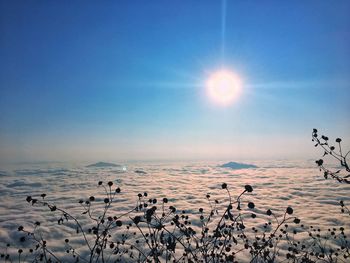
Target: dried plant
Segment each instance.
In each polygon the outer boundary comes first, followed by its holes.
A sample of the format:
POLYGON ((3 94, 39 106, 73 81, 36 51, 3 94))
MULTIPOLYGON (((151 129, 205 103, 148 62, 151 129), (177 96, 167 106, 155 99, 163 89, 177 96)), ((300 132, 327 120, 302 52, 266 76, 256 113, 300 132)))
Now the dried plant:
POLYGON ((340 169, 330 169, 325 167, 324 159, 317 160, 316 162, 320 170, 324 172, 325 179, 328 179, 330 177, 336 180, 341 183, 346 183, 350 184, 350 170, 347 158, 350 152, 344 153, 341 145, 342 139, 338 137, 335 142, 337 146, 331 145, 327 136, 323 135, 319 138, 317 129, 313 129, 312 137, 312 141, 315 142, 315 147, 321 147, 324 152, 322 157, 328 156, 332 157, 340 163, 340 169), (342 172, 346 174, 342 175, 342 172))

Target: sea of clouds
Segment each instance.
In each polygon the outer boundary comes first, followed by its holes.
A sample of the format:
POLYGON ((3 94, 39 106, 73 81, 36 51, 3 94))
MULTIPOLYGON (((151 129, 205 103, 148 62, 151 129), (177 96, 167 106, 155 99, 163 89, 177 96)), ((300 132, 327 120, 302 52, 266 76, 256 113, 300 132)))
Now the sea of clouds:
POLYGON ((255 203, 256 207, 254 211, 257 215, 257 225, 262 224, 258 217, 265 215, 267 209, 271 209, 277 214, 283 214, 287 206, 293 207, 295 215, 299 217, 304 224, 317 226, 324 229, 342 226, 350 229, 350 222, 347 216, 340 213, 339 201, 344 199, 345 203, 350 200, 350 185, 340 184, 332 180, 325 180, 315 165, 313 161, 260 161, 250 162, 260 168, 235 170, 219 167, 220 162, 145 163, 133 163, 125 164, 121 167, 97 168, 88 168, 84 165, 50 164, 26 164, 7 167, 0 167, 0 237, 2 247, 7 243, 17 243, 21 233, 15 230, 22 224, 25 228, 32 228, 34 221, 43 222, 39 228, 52 247, 56 247, 57 251, 62 248, 63 240, 68 237, 78 246, 82 242, 79 238, 75 238, 75 230, 73 226, 68 224, 63 228, 57 229, 57 217, 41 207, 32 206, 24 200, 29 196, 39 196, 43 193, 47 194, 46 199, 80 217, 83 210, 77 200, 89 198, 93 194, 99 201, 103 198, 104 191, 96 185, 98 181, 111 181, 122 189, 118 196, 117 201, 112 208, 112 213, 120 214, 135 207, 138 193, 148 192, 149 196, 160 199, 164 197, 168 198, 170 204, 190 214, 198 214, 198 207, 208 207, 208 203, 205 197, 207 192, 220 201, 227 201, 227 193, 221 189, 221 184, 226 182, 233 196, 239 195, 244 189, 244 185, 249 184, 253 186, 254 191, 244 199, 255 203))

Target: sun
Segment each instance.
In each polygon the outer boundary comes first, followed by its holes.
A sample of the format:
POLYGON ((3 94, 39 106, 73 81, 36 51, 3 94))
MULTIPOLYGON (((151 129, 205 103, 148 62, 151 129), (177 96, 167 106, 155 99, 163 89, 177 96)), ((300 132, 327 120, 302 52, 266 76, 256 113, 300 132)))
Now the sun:
POLYGON ((207 93, 209 98, 214 102, 223 106, 227 106, 234 102, 238 97, 241 91, 241 82, 238 76, 232 72, 228 70, 220 70, 213 73, 209 78, 206 84, 207 93))

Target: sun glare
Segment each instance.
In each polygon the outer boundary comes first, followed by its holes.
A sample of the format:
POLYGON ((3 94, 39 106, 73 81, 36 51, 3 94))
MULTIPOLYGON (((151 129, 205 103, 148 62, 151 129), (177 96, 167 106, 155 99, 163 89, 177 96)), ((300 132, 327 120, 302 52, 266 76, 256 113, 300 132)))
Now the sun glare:
POLYGON ((224 106, 230 105, 232 103, 237 99, 239 94, 241 90, 241 84, 240 80, 237 75, 230 71, 226 70, 219 70, 221 71, 214 72, 209 78, 206 84, 206 87, 209 98, 214 101, 214 102, 224 106))

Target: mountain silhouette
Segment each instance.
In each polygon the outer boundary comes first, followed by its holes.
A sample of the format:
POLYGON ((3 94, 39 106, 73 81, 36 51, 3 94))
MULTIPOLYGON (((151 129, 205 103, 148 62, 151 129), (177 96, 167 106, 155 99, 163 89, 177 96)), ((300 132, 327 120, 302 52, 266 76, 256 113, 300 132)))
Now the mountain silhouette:
POLYGON ((230 162, 226 163, 218 166, 224 168, 229 168, 237 170, 238 169, 243 169, 254 168, 258 168, 258 167, 252 164, 248 164, 234 162, 230 162))
POLYGON ((121 165, 116 164, 112 163, 102 162, 99 162, 85 166, 88 167, 95 167, 99 168, 110 167, 120 167, 121 165))

